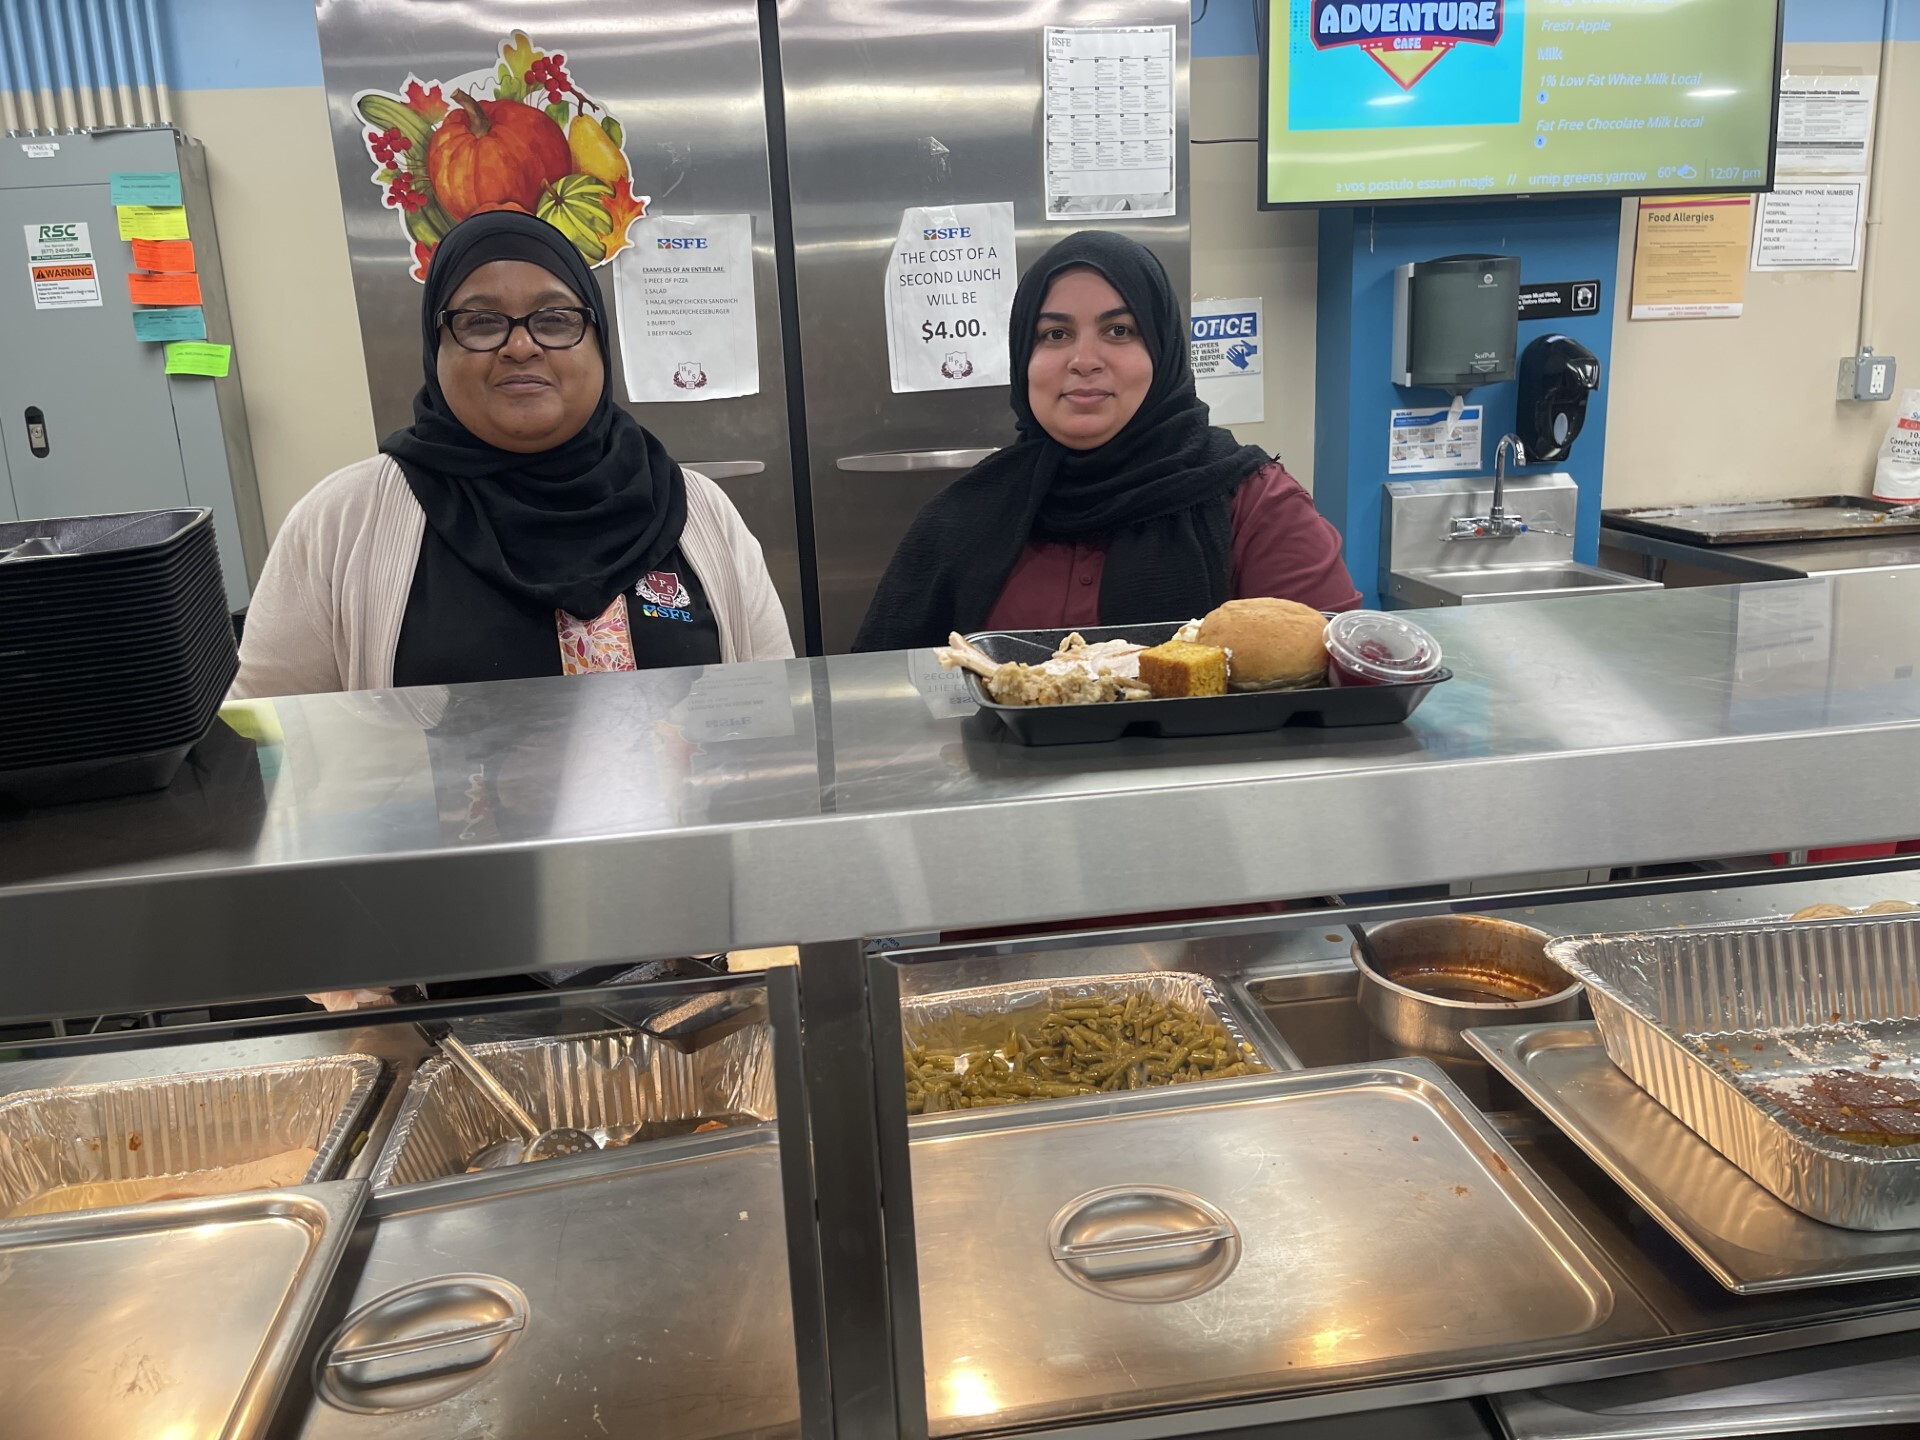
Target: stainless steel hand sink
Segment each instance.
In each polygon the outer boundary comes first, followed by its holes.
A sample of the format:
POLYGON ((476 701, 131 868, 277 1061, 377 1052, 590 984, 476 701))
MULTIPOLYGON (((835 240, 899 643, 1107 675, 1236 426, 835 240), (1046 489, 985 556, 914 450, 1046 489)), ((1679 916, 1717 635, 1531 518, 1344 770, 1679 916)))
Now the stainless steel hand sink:
POLYGON ((1387 597, 1391 603, 1410 608, 1467 605, 1661 588, 1657 582, 1620 574, 1570 560, 1536 563, 1390 572, 1387 597))

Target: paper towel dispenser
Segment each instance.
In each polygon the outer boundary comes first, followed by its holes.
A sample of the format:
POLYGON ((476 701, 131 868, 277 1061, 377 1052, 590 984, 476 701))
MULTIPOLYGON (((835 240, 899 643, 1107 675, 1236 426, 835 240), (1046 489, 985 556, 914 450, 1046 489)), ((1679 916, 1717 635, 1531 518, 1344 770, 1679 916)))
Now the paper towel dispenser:
POLYGON ((1491 255, 1457 255, 1400 266, 1395 272, 1392 362, 1392 381, 1400 386, 1441 388, 1458 395, 1477 387, 1513 380, 1516 364, 1520 262, 1516 257, 1491 255))

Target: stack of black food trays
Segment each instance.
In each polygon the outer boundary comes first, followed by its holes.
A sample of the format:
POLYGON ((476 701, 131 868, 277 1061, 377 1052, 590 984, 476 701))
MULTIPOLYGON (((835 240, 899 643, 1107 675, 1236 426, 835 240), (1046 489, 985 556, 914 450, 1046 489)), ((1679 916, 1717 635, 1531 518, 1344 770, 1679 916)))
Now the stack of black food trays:
POLYGON ((0 524, 0 802, 47 804, 158 789, 169 784, 192 747, 206 734, 238 669, 237 655, 210 510, 172 510, 0 524))

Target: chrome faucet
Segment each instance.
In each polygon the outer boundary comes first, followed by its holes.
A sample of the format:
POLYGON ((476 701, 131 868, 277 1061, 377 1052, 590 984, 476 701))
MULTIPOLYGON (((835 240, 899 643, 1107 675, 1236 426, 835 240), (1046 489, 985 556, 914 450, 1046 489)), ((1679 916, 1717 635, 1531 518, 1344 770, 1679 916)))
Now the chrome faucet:
MULTIPOLYGON (((1504 490, 1508 462, 1523 467, 1527 462, 1524 445, 1516 434, 1508 433, 1496 443, 1494 462, 1494 486, 1489 514, 1482 516, 1456 516, 1450 521, 1447 539, 1510 538, 1537 528, 1528 525, 1522 517, 1508 513, 1504 505, 1504 490)), ((1540 533, 1561 533, 1542 529, 1540 533)))

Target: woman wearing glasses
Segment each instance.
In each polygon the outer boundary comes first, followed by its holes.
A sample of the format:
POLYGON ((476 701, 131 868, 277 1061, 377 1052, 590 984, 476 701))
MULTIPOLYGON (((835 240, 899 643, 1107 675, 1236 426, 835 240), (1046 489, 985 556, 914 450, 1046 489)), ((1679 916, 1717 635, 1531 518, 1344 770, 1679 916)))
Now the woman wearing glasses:
POLYGON ((501 211, 470 217, 439 243, 426 277, 422 308, 424 385, 415 397, 413 425, 386 437, 381 454, 331 475, 293 508, 272 548, 249 612, 234 695, 239 698, 783 658, 793 655, 785 618, 757 542, 714 483, 677 465, 654 435, 614 404, 606 316, 598 287, 575 247, 556 229, 524 213, 501 211))

